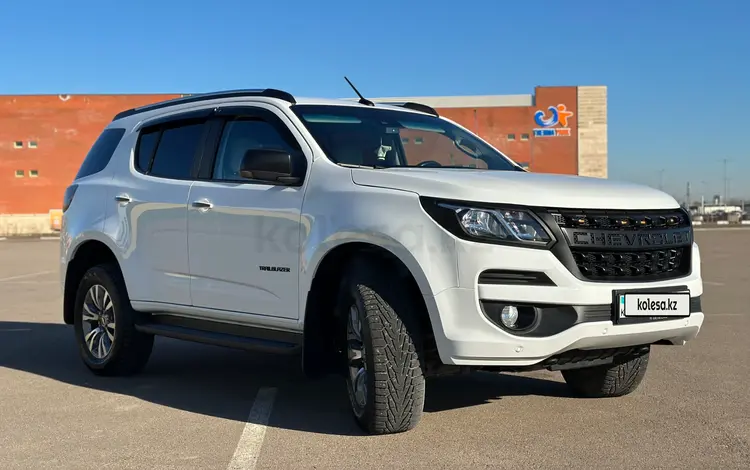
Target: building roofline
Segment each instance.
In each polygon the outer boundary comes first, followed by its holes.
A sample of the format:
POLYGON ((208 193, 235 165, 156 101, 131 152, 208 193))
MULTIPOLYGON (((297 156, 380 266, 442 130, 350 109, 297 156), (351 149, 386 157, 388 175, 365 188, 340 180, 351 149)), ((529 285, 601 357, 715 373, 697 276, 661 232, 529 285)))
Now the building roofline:
POLYGON ((95 97, 100 96, 112 97, 125 96, 158 96, 189 95, 192 93, 168 92, 138 93, 64 93, 27 93, 5 94, 0 94, 0 98, 31 97, 45 97, 68 96, 80 96, 87 97, 91 96, 95 97))
MULTIPOLYGON (((453 96, 432 96, 410 97, 384 97, 372 98, 368 97, 371 101, 378 102, 414 102, 430 106, 434 108, 458 108, 499 107, 525 107, 534 105, 534 96, 531 94, 516 94, 514 95, 475 95, 453 96)), ((356 98, 342 98, 345 100, 356 100, 356 98)))

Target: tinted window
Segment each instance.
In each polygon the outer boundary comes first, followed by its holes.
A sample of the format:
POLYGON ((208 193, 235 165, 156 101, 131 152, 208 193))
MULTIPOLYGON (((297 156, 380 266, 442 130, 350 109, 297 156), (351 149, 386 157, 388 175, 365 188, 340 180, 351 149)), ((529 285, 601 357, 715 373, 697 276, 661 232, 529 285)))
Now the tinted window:
POLYGON ((428 115, 374 107, 309 105, 294 105, 292 108, 330 159, 341 164, 360 165, 380 167, 404 167, 425 166, 433 168, 469 168, 509 171, 521 170, 502 154, 471 134, 450 122, 428 115))
POLYGON ((289 141, 282 137, 273 125, 263 120, 238 120, 229 122, 225 125, 215 161, 213 178, 219 180, 248 181, 240 177, 239 172, 241 162, 248 149, 275 149, 282 150, 292 153, 298 149, 297 145, 290 145, 289 141))
POLYGON ((161 137, 154 159, 151 170, 149 174, 160 177, 179 179, 190 179, 195 154, 202 137, 203 123, 198 123, 164 130, 161 137))
POLYGON ((143 172, 148 172, 150 161, 155 149, 160 135, 158 131, 152 131, 141 135, 138 144, 138 153, 136 159, 136 167, 143 172))
POLYGON ((77 174, 75 179, 82 178, 100 172, 106 167, 125 132, 124 128, 110 128, 104 130, 93 145, 86 156, 77 174))

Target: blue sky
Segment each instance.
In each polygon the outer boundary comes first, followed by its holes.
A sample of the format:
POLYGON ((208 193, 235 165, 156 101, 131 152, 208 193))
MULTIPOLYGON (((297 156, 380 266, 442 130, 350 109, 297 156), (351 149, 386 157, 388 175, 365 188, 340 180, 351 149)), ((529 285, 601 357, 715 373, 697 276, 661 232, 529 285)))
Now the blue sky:
POLYGON ((502 94, 530 93, 536 85, 608 85, 610 177, 658 186, 659 170, 663 170, 664 188, 682 199, 689 180, 697 197, 723 191, 722 158, 729 158, 730 196, 750 197, 750 129, 741 124, 750 109, 750 2, 741 0, 525 1, 515 0, 365 2, 332 0, 308 1, 277 0, 270 2, 228 0, 209 2, 165 0, 116 2, 23 0, 8 2, 2 7, 0 94, 201 92, 215 89, 270 86, 309 96, 338 97, 352 95, 342 75, 347 74, 366 96, 502 94))

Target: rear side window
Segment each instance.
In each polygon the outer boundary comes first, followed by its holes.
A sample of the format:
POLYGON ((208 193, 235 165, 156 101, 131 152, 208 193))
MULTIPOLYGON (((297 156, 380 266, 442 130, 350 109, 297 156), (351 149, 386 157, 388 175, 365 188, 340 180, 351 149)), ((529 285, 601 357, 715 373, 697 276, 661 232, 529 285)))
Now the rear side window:
POLYGON ((120 142, 125 132, 125 128, 108 128, 103 131, 93 145, 86 156, 75 178, 78 179, 100 172, 106 167, 120 142))
POLYGON ((191 179, 193 164, 198 148, 202 141, 204 125, 203 123, 192 123, 148 133, 141 136, 137 158, 137 163, 139 170, 153 176, 174 179, 191 179), (154 154, 154 146, 157 146, 154 154))
POLYGON ((150 174, 154 176, 178 179, 187 179, 191 177, 191 172, 195 155, 202 136, 203 124, 199 123, 163 130, 151 169, 150 174))

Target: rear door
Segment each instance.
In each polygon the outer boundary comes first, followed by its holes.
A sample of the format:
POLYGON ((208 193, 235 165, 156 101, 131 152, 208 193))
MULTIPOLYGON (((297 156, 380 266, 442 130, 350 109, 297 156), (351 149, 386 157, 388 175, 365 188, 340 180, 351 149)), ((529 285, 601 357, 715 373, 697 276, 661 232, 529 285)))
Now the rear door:
POLYGON ((302 152, 310 159, 313 153, 285 115, 270 105, 258 105, 219 109, 212 125, 212 143, 203 159, 200 178, 190 188, 188 215, 188 247, 191 271, 191 293, 194 306, 220 310, 293 319, 298 318, 298 290, 300 259, 301 210, 305 186, 281 186, 239 177, 240 163, 246 151, 253 148, 268 148, 302 152))
POLYGON ((139 131, 132 166, 127 178, 114 178, 112 194, 115 200, 118 225, 114 239, 121 247, 123 254, 123 270, 127 280, 131 300, 181 305, 191 305, 187 240, 187 209, 189 191, 195 177, 206 136, 208 111, 172 114, 168 117, 150 121, 139 131))

